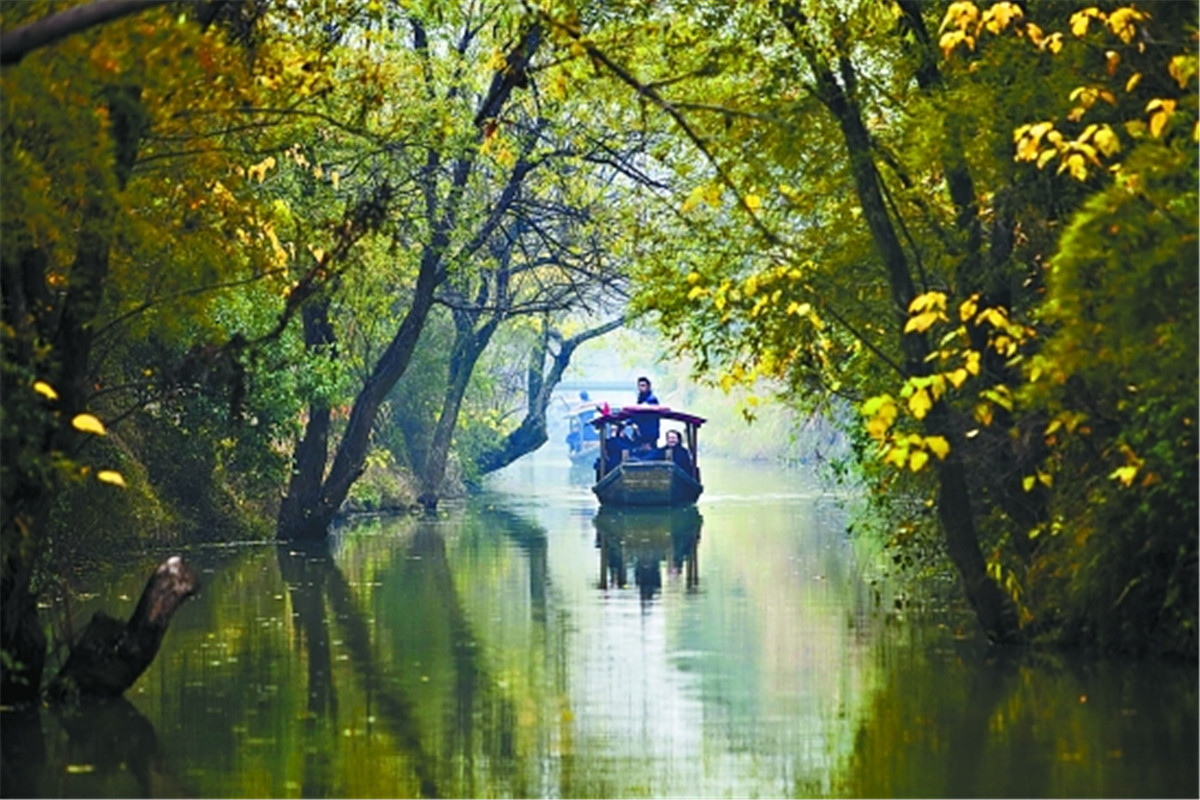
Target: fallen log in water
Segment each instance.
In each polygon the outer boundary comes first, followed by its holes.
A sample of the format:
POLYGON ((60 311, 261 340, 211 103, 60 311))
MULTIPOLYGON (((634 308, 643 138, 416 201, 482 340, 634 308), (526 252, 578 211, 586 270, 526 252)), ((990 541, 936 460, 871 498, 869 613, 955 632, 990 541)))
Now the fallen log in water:
POLYGON ((155 658, 172 616, 183 602, 199 589, 199 581, 194 571, 177 555, 160 564, 148 581, 136 608, 127 623, 123 623, 98 610, 73 647, 67 660, 48 688, 49 699, 59 701, 90 697, 117 697, 131 686, 155 658))

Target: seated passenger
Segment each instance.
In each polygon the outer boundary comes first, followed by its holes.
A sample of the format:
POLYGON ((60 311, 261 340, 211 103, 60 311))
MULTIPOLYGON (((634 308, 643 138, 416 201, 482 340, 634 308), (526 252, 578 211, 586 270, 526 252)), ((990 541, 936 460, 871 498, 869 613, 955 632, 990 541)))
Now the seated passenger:
POLYGON ((668 451, 674 462, 690 475, 693 474, 693 464, 691 455, 683 445, 679 431, 671 430, 666 433, 666 443, 665 447, 661 452, 661 456, 666 459, 668 451))
MULTIPOLYGON (((619 425, 615 434, 607 438, 603 443, 605 466, 606 470, 610 470, 622 461, 623 453, 631 449, 632 444, 623 425, 619 425)), ((595 465, 598 477, 602 477, 599 473, 600 460, 596 458, 595 465)))

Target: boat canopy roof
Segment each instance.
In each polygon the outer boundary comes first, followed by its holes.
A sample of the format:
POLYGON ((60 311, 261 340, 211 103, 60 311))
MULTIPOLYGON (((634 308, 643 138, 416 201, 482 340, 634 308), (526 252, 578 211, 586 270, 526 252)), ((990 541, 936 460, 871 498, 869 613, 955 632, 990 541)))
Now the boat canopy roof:
POLYGON ((650 415, 666 419, 676 420, 698 428, 708 420, 701 417, 661 405, 639 404, 612 409, 606 414, 602 414, 590 420, 593 426, 599 427, 605 424, 626 422, 650 415))
POLYGON ((578 416, 588 412, 601 410, 601 403, 589 401, 575 405, 569 409, 565 415, 567 418, 578 416))

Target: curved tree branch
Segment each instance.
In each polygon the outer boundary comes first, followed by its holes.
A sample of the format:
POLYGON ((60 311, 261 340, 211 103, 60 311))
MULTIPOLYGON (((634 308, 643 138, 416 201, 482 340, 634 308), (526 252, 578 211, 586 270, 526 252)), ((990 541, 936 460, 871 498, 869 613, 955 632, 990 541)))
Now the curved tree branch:
POLYGON ((16 64, 28 53, 79 32, 157 6, 166 4, 169 0, 98 0, 88 5, 72 8, 0 34, 0 65, 16 64))

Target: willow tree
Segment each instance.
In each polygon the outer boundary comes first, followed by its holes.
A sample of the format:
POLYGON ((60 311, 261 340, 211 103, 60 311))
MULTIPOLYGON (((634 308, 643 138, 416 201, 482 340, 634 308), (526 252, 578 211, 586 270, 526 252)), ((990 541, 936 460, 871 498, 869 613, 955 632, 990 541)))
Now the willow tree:
MULTIPOLYGON (((782 2, 733 4, 701 2, 675 6, 669 20, 650 11, 598 24, 578 16, 557 18, 557 34, 635 96, 626 125, 645 124, 648 106, 708 163, 703 171, 676 154, 663 156, 681 178, 675 234, 692 233, 708 244, 687 249, 684 263, 651 265, 642 306, 658 311, 666 329, 726 386, 766 376, 786 382, 791 398, 811 406, 840 395, 863 410, 858 450, 879 494, 924 494, 936 512, 941 542, 988 639, 1007 642, 1058 622, 1055 604, 1043 602, 1049 587, 1043 535, 1070 525, 1054 518, 1055 478, 1044 462, 1052 433, 1070 420, 1019 400, 1027 362, 1040 346, 1039 314, 1062 223, 1102 181, 1112 153, 1170 130, 1194 85, 1186 43, 1170 33, 1191 29, 1193 12, 1176 8, 1156 19, 1135 9, 1097 10, 1049 6, 1036 22, 1016 5, 782 2), (1065 122, 1042 123, 1043 110, 1062 106, 1065 122)), ((920 516, 901 525, 894 542, 903 550, 923 525, 920 516)), ((1123 588, 1106 584, 1114 601, 1123 588)))

